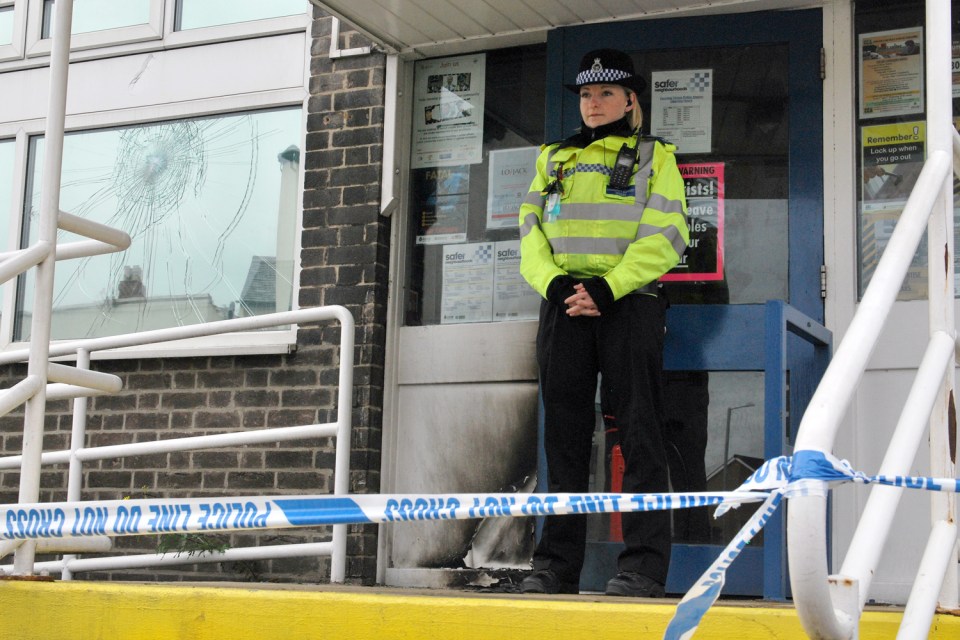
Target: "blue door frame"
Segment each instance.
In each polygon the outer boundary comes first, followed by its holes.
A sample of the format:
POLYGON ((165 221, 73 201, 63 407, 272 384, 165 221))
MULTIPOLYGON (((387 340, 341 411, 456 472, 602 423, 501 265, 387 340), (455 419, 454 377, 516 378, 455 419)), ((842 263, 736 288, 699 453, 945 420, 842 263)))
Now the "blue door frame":
MULTIPOLYGON (((764 370, 764 460, 791 453, 792 438, 791 425, 797 424, 829 362, 832 351, 832 334, 817 321, 782 301, 773 300, 764 305, 710 306, 685 305, 671 308, 668 313, 668 331, 665 349, 665 368, 679 370, 741 371, 764 370), (715 330, 708 344, 698 351, 682 348, 698 337, 696 327, 703 321, 711 322, 715 330), (744 343, 736 342, 747 332, 757 339, 744 343), (732 350, 723 345, 739 344, 739 348, 732 350), (755 322, 758 315, 762 316, 762 323, 755 322)), ((789 596, 789 586, 785 549, 784 504, 764 526, 764 547, 746 547, 729 571, 723 592, 729 595, 758 595, 770 600, 782 600, 789 596)), ((723 547, 716 545, 675 545, 667 588, 672 593, 685 592, 718 555, 723 547)))
MULTIPOLYGON (((665 367, 672 370, 765 371, 764 455, 766 459, 790 453, 790 422, 796 425, 824 368, 832 349, 830 335, 823 327, 823 304, 820 291, 820 270, 823 263, 822 84, 820 62, 822 43, 822 12, 817 9, 797 11, 769 12, 611 23, 554 30, 548 36, 546 139, 562 139, 580 124, 577 96, 563 88, 563 83, 576 75, 580 59, 587 51, 601 46, 633 51, 770 44, 785 44, 788 48, 789 121, 788 276, 789 300, 755 304, 719 305, 677 305, 668 310, 665 367), (710 326, 709 337, 704 338, 699 328, 710 326), (787 390, 792 421, 787 420, 787 390)), ((766 526, 764 548, 745 548, 728 575, 725 594, 761 596, 768 599, 785 599, 789 594, 781 510, 766 526)), ((715 545, 675 545, 667 588, 669 592, 684 592, 723 548, 715 545)), ((587 590, 602 589, 603 581, 615 572, 616 543, 592 543, 580 585, 587 590)))

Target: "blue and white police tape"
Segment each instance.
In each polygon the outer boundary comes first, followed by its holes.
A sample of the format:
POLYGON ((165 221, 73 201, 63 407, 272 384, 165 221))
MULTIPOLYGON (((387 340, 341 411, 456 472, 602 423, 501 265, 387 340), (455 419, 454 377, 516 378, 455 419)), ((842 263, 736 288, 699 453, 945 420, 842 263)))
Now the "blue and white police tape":
POLYGON ((287 528, 337 524, 352 524, 577 514, 652 511, 762 501, 766 494, 751 491, 656 494, 441 494, 261 497, 119 500, 115 501, 0 505, 0 540, 110 536, 287 528))
MULTIPOLYGON (((764 504, 758 509, 719 556, 688 591, 680 603, 664 634, 665 640, 687 640, 692 637, 704 615, 716 601, 724 583, 726 570, 741 551, 763 527, 784 497, 788 498, 811 495, 825 495, 830 483, 851 482, 956 493, 960 493, 960 479, 877 475, 871 476, 855 470, 848 462, 821 451, 811 450, 797 450, 792 457, 783 456, 769 460, 760 467, 739 487, 738 491, 769 492, 764 504)), ((730 504, 719 505, 715 513, 715 518, 738 505, 730 504)))
POLYGON ((810 485, 806 485, 805 481, 816 481, 829 483, 844 482, 852 482, 864 484, 872 484, 955 493, 960 493, 960 478, 938 478, 911 476, 870 475, 854 470, 848 461, 839 459, 830 454, 815 450, 798 450, 791 456, 781 456, 767 461, 759 468, 739 487, 736 491, 766 491, 780 488, 785 489, 787 498, 812 490, 810 485))
POLYGON ((738 556, 740 552, 764 526, 769 518, 776 510, 783 496, 782 490, 774 490, 766 499, 764 503, 751 517, 741 530, 695 584, 690 588, 681 601, 664 634, 665 640, 686 640, 692 636, 706 612, 716 602, 724 585, 726 570, 738 556))
POLYGON ((506 517, 652 511, 709 506, 717 506, 715 518, 743 503, 764 502, 681 601, 663 637, 682 640, 692 637, 703 616, 718 598, 724 584, 726 570, 773 514, 782 499, 806 495, 825 495, 830 483, 853 482, 959 493, 960 479, 901 476, 870 476, 857 471, 847 462, 820 451, 805 450, 766 461, 734 492, 717 492, 642 494, 588 493, 580 494, 435 494, 209 498, 174 500, 166 499, 0 505, 0 540, 110 536, 289 528, 336 524, 357 524, 506 517))

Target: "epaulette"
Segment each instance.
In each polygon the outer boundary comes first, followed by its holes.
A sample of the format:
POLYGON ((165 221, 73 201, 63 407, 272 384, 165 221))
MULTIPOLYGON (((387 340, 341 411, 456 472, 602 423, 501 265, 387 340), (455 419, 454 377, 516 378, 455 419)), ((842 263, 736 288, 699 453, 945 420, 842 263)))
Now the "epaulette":
POLYGON ((647 135, 643 135, 639 137, 643 140, 651 141, 655 141, 659 142, 664 145, 668 145, 677 146, 670 141, 664 138, 656 136, 647 135))

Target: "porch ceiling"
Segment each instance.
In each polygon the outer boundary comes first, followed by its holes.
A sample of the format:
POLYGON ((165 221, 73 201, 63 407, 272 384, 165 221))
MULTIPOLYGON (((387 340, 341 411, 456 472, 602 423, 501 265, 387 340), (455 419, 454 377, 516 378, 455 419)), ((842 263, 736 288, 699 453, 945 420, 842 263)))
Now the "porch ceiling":
POLYGON ((494 48, 545 41, 547 31, 553 28, 602 22, 727 12, 741 12, 802 7, 821 4, 815 0, 309 0, 314 4, 356 27, 384 47, 387 51, 411 58, 457 53, 476 48, 475 40, 484 39, 484 48, 494 48))

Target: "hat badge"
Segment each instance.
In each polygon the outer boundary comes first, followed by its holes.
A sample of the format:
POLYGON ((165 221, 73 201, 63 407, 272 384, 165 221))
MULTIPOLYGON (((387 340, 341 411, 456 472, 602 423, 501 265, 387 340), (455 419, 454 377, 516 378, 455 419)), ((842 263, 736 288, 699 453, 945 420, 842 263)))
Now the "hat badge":
POLYGON ((593 72, 601 72, 604 70, 599 57, 595 58, 590 70, 593 72))

